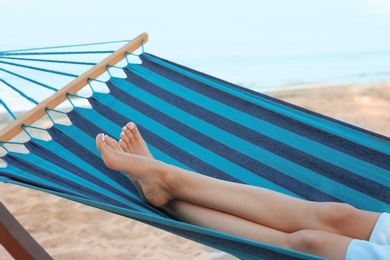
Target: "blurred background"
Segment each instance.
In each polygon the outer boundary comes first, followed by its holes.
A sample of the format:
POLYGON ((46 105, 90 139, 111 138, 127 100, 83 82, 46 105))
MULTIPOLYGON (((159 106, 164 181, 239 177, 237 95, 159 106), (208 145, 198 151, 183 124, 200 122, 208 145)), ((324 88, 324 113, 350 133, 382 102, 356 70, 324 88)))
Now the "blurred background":
POLYGON ((0 51, 18 49, 131 39, 143 32, 147 32, 151 40, 145 46, 145 51, 216 76, 235 83, 258 90, 309 84, 365 82, 390 79, 390 2, 386 0, 303 0, 287 1, 245 0, 241 1, 223 0, 208 1, 204 0, 192 1, 168 0, 164 1, 150 0, 137 1, 129 0, 113 0, 109 1, 97 0, 61 0, 57 1, 43 0, 28 1, 24 0, 0 0, 0 51))

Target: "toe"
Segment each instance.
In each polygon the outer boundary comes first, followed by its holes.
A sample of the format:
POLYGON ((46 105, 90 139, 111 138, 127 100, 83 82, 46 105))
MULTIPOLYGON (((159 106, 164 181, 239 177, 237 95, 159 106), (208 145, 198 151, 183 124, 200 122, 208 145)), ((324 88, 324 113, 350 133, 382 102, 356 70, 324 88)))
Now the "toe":
POLYGON ((117 155, 118 151, 112 148, 108 143, 116 140, 114 140, 106 135, 102 134, 98 134, 96 138, 96 145, 102 156, 103 161, 108 168, 116 170, 120 164, 118 164, 117 157, 117 155))
POLYGON ((106 135, 105 136, 105 141, 110 148, 115 149, 117 148, 117 141, 110 137, 106 135))
POLYGON ((139 134, 138 129, 135 123, 133 122, 129 122, 126 126, 130 131, 133 135, 139 134))
POLYGON ((122 139, 120 139, 119 144, 123 151, 129 153, 130 151, 128 146, 124 140, 123 139, 127 137, 123 137, 121 134, 122 139))
POLYGON ((136 129, 136 126, 134 122, 129 122, 126 126, 128 129, 132 131, 136 129))
POLYGON ((138 143, 138 142, 143 141, 143 139, 139 131, 137 125, 133 122, 131 122, 127 124, 126 127, 132 135, 134 140, 138 143))
POLYGON ((104 134, 98 134, 96 138, 96 144, 98 149, 102 155, 103 157, 110 152, 110 148, 108 144, 107 143, 107 136, 104 134))
POLYGON ((96 143, 98 150, 102 152, 107 144, 105 142, 105 135, 103 134, 98 134, 96 137, 96 143))
POLYGON ((133 143, 134 142, 134 138, 131 132, 125 127, 123 129, 123 134, 122 138, 125 143, 130 147, 133 143))

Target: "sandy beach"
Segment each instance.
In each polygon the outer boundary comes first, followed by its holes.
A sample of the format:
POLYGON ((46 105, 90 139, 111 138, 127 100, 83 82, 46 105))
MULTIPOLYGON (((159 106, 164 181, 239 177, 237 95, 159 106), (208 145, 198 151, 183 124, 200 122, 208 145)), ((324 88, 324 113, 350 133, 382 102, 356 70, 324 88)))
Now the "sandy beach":
MULTIPOLYGON (((235 258, 218 251, 143 224, 136 221, 86 206, 48 194, 8 184, 0 183, 0 200, 53 258, 58 259, 193 259, 211 259, 226 260, 235 258)), ((390 83, 376 83, 374 84, 359 84, 296 89, 274 91, 267 94, 306 108, 390 137, 390 83)), ((12 259, 4 249, 0 247, 0 259, 12 259)))

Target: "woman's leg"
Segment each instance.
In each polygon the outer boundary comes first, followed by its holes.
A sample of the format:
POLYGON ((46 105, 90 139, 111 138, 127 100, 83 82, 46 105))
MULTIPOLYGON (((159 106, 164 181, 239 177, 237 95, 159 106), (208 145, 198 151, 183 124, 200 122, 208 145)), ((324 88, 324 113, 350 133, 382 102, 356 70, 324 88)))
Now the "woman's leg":
POLYGON ((311 202, 291 197, 286 195, 262 188, 228 182, 196 174, 187 174, 183 171, 179 169, 179 173, 175 180, 175 188, 174 197, 183 200, 238 216, 268 227, 290 233, 306 229, 321 230, 355 238, 368 240, 375 224, 381 214, 369 212, 359 210, 349 205, 336 203, 325 203, 311 202), (356 229, 357 225, 361 228, 356 229))
MULTIPOLYGON (((179 219, 186 222, 213 229, 250 239, 280 246, 333 259, 344 258, 346 249, 351 240, 350 238, 316 230, 302 230, 291 234, 270 228, 227 213, 208 208, 180 200, 172 200, 165 204, 162 208, 179 219)), ((122 152, 133 152, 144 157, 152 158, 152 157, 145 144, 134 125, 130 124, 130 128, 124 128, 124 133, 121 134, 121 139, 119 143, 112 139, 107 137, 105 141, 110 148, 122 152)), ((133 175, 132 180, 137 182, 134 184, 141 186, 133 175)))
POLYGON ((229 214, 179 200, 172 200, 162 208, 182 221, 204 227, 241 237, 248 239, 278 246, 298 251, 323 257, 329 259, 345 259, 345 257, 348 246, 352 240, 351 238, 327 232, 315 230, 303 230, 292 233, 288 233, 273 229, 229 214))
POLYGON ((287 248, 291 248, 288 243, 288 233, 272 229, 244 219, 229 214, 204 207, 184 201, 178 200, 172 200, 161 208, 176 218, 184 222, 230 234, 252 240, 275 245, 287 248))
POLYGON ((347 205, 332 203, 319 203, 302 200, 269 190, 261 188, 219 180, 206 176, 198 174, 145 157, 118 151, 110 148, 106 143, 114 140, 108 137, 103 142, 100 134, 97 138, 97 143, 107 167, 128 173, 130 177, 142 186, 142 191, 148 201, 155 206, 161 206, 173 199, 178 199, 231 214, 271 228, 290 233, 305 229, 321 230, 361 239, 368 239, 379 215, 376 213, 361 211, 347 205), (358 223, 360 228, 356 229, 358 223))
MULTIPOLYGON (((161 208, 176 218, 182 221, 204 227, 225 232, 231 234, 253 240, 259 241, 284 247, 289 247, 287 238, 289 234, 263 226, 247 220, 222 212, 213 209, 207 208, 181 200, 171 200, 161 208)), ((139 132, 134 123, 129 123, 123 128, 118 144, 115 140, 107 138, 108 145, 113 149, 135 154, 150 158, 153 158, 145 142, 139 132)))

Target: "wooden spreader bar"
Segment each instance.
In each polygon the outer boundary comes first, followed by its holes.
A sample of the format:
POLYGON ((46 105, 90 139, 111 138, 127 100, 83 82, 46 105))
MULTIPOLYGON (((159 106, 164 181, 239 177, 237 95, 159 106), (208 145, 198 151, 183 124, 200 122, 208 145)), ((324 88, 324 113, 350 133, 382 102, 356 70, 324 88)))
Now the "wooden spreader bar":
POLYGON ((96 78, 106 72, 107 65, 114 65, 125 58, 126 53, 132 52, 139 48, 144 43, 148 42, 148 35, 144 33, 135 38, 103 60, 55 93, 41 102, 32 109, 24 114, 0 131, 0 142, 7 142, 23 131, 22 126, 25 125, 31 125, 44 116, 47 108, 54 108, 66 100, 68 94, 76 94, 81 89, 88 84, 88 80, 96 78))

